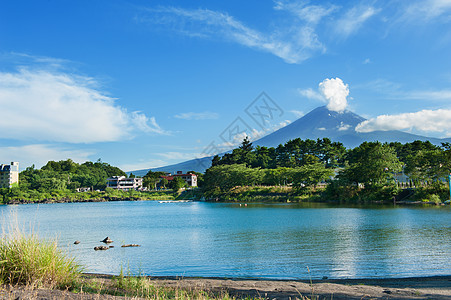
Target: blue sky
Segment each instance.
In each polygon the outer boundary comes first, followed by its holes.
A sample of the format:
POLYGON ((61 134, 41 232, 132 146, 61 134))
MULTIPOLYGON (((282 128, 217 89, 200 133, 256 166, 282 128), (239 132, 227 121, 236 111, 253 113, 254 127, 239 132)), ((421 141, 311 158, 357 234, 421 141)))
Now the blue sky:
POLYGON ((232 147, 242 138, 243 132, 225 138, 224 132, 239 122, 246 124, 246 133, 255 139, 295 120, 318 106, 326 105, 335 110, 348 109, 368 119, 356 129, 364 131, 397 129, 437 137, 451 137, 451 0, 393 1, 153 1, 67 1, 63 0, 35 1, 16 1, 0 2, 0 162, 20 161, 22 169, 34 163, 38 168, 50 160, 72 159, 78 162, 101 159, 127 171, 161 166, 199 157, 232 147), (261 107, 262 100, 278 108, 263 125, 246 113, 246 109, 261 107))

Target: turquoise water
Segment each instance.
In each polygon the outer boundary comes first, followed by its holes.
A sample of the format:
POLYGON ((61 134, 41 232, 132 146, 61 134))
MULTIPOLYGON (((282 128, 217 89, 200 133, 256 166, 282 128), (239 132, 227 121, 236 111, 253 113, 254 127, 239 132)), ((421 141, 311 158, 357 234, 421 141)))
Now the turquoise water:
POLYGON ((153 276, 252 277, 283 279, 334 278, 367 278, 451 275, 451 207, 415 208, 328 207, 324 205, 306 206, 291 204, 270 205, 254 204, 249 205, 192 202, 188 203, 160 203, 156 201, 140 201, 138 202, 77 203, 6 206, 0 207, 4 231, 12 220, 17 220, 25 230, 30 230, 45 238, 57 237, 60 247, 71 254, 86 267, 86 272, 116 274, 120 272, 121 267, 135 274, 141 273, 153 276), (93 251, 107 235, 113 240, 115 248, 104 251, 93 251), (141 244, 139 248, 121 248, 120 244, 141 244), (79 245, 72 244, 76 240, 82 241, 79 245))

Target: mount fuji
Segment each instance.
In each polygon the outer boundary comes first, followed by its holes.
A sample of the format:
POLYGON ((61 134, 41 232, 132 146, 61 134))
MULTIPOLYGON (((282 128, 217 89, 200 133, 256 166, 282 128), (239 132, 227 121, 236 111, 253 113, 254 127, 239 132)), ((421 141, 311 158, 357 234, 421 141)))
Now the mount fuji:
MULTIPOLYGON (((284 144, 288 141, 296 138, 307 139, 329 138, 334 142, 341 142, 346 148, 353 148, 358 146, 365 141, 396 142, 407 143, 417 140, 425 141, 428 140, 434 144, 439 145, 443 142, 451 142, 451 139, 442 139, 422 136, 408 133, 396 130, 386 131, 375 131, 366 133, 356 132, 355 127, 366 119, 348 110, 341 112, 331 111, 326 106, 322 106, 315 109, 292 123, 257 140, 253 141, 254 146, 276 147, 280 144, 284 144)), ((204 172, 211 164, 212 157, 205 157, 200 159, 195 159, 172 165, 151 169, 153 171, 176 172, 174 171, 191 171, 204 172)), ((150 169, 131 171, 134 175, 144 176, 150 169)))

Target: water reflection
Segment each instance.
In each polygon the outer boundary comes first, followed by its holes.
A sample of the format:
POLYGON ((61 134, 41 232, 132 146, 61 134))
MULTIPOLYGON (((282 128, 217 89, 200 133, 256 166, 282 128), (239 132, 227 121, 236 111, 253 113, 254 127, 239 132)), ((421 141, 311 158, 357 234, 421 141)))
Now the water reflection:
POLYGON ((142 272, 147 275, 256 277, 277 278, 307 278, 380 277, 449 275, 451 247, 450 242, 451 222, 449 208, 433 209, 375 207, 333 207, 327 204, 251 204, 245 205, 216 203, 175 203, 161 204, 157 202, 115 202, 111 203, 87 203, 5 206, 0 207, 4 222, 16 217, 20 224, 31 224, 41 237, 59 236, 60 247, 72 253, 90 272, 118 274, 121 267, 134 273, 142 272), (106 235, 113 239, 115 248, 102 252, 93 250, 106 235), (120 244, 133 243, 143 245, 138 248, 121 248, 120 244), (74 240, 82 240, 80 245, 72 245, 74 240))

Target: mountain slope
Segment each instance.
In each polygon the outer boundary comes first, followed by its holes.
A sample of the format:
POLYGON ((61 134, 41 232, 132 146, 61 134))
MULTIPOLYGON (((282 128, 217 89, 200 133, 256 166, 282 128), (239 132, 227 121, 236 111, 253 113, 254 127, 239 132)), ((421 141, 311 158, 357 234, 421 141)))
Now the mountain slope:
MULTIPOLYGON (((296 138, 307 139, 314 139, 327 137, 333 141, 342 142, 346 148, 354 148, 366 141, 395 142, 408 143, 416 140, 429 141, 434 144, 439 145, 443 142, 451 142, 451 139, 445 139, 431 138, 394 130, 392 131, 377 131, 366 133, 360 133, 355 131, 355 127, 366 119, 352 112, 346 111, 340 113, 328 110, 326 106, 322 106, 315 109, 309 113, 288 125, 264 137, 253 142, 254 147, 257 145, 269 147, 275 147, 288 141, 296 138)), ((211 164, 212 157, 206 157, 201 159, 195 159, 172 165, 158 168, 153 168, 152 171, 163 171, 172 173, 176 171, 191 171, 204 172, 211 164)), ((145 175, 149 169, 144 170, 133 171, 133 174, 140 176, 145 175)))
POLYGON ((360 123, 366 119, 350 111, 345 111, 341 113, 329 110, 325 106, 319 107, 292 123, 254 142, 254 145, 272 147, 276 147, 280 144, 282 144, 291 139, 299 138, 304 139, 314 139, 327 137, 334 141, 342 142, 346 148, 354 148, 366 141, 395 142, 397 141, 403 143, 412 142, 416 140, 429 141, 434 144, 439 145, 443 142, 451 140, 449 139, 441 139, 422 136, 395 130, 389 131, 377 131, 366 133, 360 133, 355 131, 355 127, 360 123))
POLYGON ((306 139, 314 139, 327 137, 334 141, 338 141, 343 142, 341 137, 346 137, 345 140, 352 140, 355 126, 365 120, 365 119, 351 112, 347 111, 341 113, 330 111, 324 106, 315 109, 309 113, 295 121, 284 127, 254 142, 255 145, 271 147, 276 147, 280 144, 283 144, 289 140, 297 138, 306 139))

